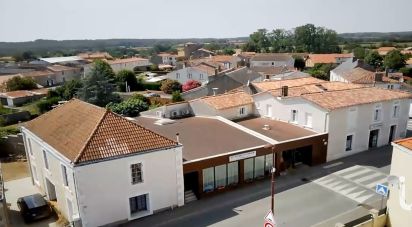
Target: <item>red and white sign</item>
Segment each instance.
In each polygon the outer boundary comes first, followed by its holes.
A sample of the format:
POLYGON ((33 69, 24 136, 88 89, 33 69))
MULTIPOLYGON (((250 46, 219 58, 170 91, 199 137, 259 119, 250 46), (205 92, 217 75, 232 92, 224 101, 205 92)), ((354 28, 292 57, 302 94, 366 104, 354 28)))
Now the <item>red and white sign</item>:
POLYGON ((269 211, 265 217, 265 220, 264 227, 275 227, 276 223, 274 218, 273 213, 272 211, 269 211))

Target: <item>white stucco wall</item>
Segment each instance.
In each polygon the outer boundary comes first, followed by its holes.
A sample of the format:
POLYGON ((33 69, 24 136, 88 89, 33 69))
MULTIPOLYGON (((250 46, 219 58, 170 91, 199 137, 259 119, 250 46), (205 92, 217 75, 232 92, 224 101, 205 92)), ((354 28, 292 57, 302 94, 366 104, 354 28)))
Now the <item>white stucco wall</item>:
POLYGON ((381 102, 382 106, 382 121, 374 122, 373 118, 375 107, 378 103, 375 103, 356 106, 356 114, 349 116, 349 112, 352 107, 344 108, 332 111, 329 115, 329 125, 328 129, 329 133, 328 151, 327 160, 329 161, 369 149, 369 135, 371 130, 375 129, 379 129, 378 142, 378 147, 389 143, 390 126, 396 125, 394 139, 400 138, 405 136, 409 110, 409 100, 398 100, 400 107, 399 117, 395 118, 392 116, 394 101, 381 102), (353 135, 352 151, 345 151, 346 137, 349 135, 353 135))
POLYGON ((286 66, 293 67, 294 65, 294 59, 292 58, 288 61, 257 61, 251 60, 250 65, 252 67, 260 67, 265 66, 270 67, 279 67, 286 66))
MULTIPOLYGON (((412 204, 412 151, 404 147, 399 145, 393 144, 393 149, 391 165, 390 175, 394 175, 398 177, 402 176, 405 177, 405 198, 407 204, 412 204)), ((397 227, 405 227, 410 226, 412 218, 412 211, 409 211, 402 208, 400 204, 399 197, 400 192, 398 187, 397 186, 393 187, 389 187, 390 191, 390 195, 387 203, 388 211, 390 226, 397 227)))
POLYGON ((208 75, 206 72, 198 70, 194 68, 190 67, 186 67, 186 68, 181 69, 171 72, 167 74, 166 75, 167 78, 172 80, 176 80, 180 83, 183 84, 189 80, 195 80, 201 82, 202 84, 208 82, 209 78, 208 77, 212 75, 208 75), (190 74, 192 75, 190 79, 189 77, 189 73, 190 74))
POLYGON ((144 153, 128 157, 81 166, 75 167, 75 176, 78 187, 79 205, 83 225, 88 226, 98 226, 111 223, 129 220, 152 214, 155 211, 176 206, 182 206, 184 202, 183 168, 182 163, 182 147, 178 147, 173 149, 144 153), (129 198, 141 195, 148 194, 148 207, 149 211, 132 217, 130 214, 129 202, 129 198), (130 164, 142 163, 143 169, 143 182, 132 185, 131 180, 130 164))
POLYGON ((33 180, 34 185, 38 187, 40 191, 48 196, 50 192, 46 186, 46 179, 48 179, 55 187, 58 208, 68 220, 72 221, 74 217, 78 217, 78 211, 74 177, 73 176, 73 168, 69 160, 60 154, 46 143, 23 127, 22 131, 27 155, 30 165, 31 176, 33 180), (65 165, 67 172, 68 186, 65 186, 63 178, 61 165, 65 165), (49 169, 46 169, 43 153, 44 149, 46 152, 47 158, 49 165, 49 169), (73 208, 72 212, 73 216, 69 216, 68 203, 68 199, 71 203, 73 208), (36 168, 36 176, 34 176, 33 168, 36 168))

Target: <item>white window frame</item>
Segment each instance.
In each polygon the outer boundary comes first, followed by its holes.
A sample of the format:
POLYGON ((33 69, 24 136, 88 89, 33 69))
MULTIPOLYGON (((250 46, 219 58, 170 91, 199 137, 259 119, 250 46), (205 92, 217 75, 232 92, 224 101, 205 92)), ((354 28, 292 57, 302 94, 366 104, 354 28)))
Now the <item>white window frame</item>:
POLYGON ((43 160, 44 162, 44 166, 46 170, 49 170, 50 166, 49 160, 47 155, 47 151, 44 149, 42 149, 43 160))
POLYGON ((298 123, 298 110, 294 109, 292 109, 291 112, 291 122, 294 123, 298 123))
POLYGON ((354 134, 349 134, 346 136, 345 143, 345 151, 348 152, 353 151, 353 147, 355 136, 354 134), (346 142, 347 144, 347 139, 350 135, 352 137, 351 141, 350 148, 348 151, 347 146, 346 142))
POLYGON ((27 138, 27 141, 29 149, 29 154, 33 159, 34 157, 34 152, 33 154, 31 139, 29 138, 27 138))
POLYGON ((133 162, 135 163, 130 163, 129 166, 129 171, 130 181, 132 185, 138 185, 144 183, 144 174, 143 176, 144 170, 144 163, 142 162, 133 162), (142 165, 140 167, 141 175, 140 173, 141 179, 141 181, 135 182, 133 180, 132 165, 136 165, 134 164, 138 164, 142 165))
POLYGON ((128 212, 129 220, 131 220, 146 216, 152 214, 151 206, 152 207, 151 201, 151 197, 149 192, 147 191, 137 195, 135 194, 129 195, 127 198, 127 208, 128 212), (143 211, 132 214, 130 207, 130 198, 139 196, 143 196, 141 195, 146 195, 146 202, 147 210, 145 211, 143 211))
POLYGON ((67 172, 67 166, 61 163, 61 173, 63 181, 63 185, 66 187, 69 187, 69 182, 67 172))
POLYGON ((311 128, 313 127, 313 117, 312 113, 310 113, 306 112, 305 115, 305 126, 311 128), (310 116, 310 124, 307 123, 309 123, 308 120, 309 119, 308 116, 310 116))
POLYGON ((393 105, 392 112, 392 118, 399 118, 400 114, 400 105, 399 101, 395 101, 393 105))
POLYGON ((202 72, 199 76, 200 80, 203 80, 203 75, 202 72))
POLYGON ((381 122, 383 118, 382 109, 382 104, 379 104, 375 105, 375 107, 373 113, 373 122, 381 122), (378 119, 376 119, 376 113, 378 113, 378 119))
POLYGON ((180 73, 176 73, 176 79, 180 79, 180 73))
POLYGON ((248 113, 246 113, 246 108, 247 107, 243 106, 239 108, 239 116, 244 116, 248 113))
POLYGON ((32 164, 32 173, 33 179, 36 185, 40 185, 38 174, 38 170, 36 165, 32 164))

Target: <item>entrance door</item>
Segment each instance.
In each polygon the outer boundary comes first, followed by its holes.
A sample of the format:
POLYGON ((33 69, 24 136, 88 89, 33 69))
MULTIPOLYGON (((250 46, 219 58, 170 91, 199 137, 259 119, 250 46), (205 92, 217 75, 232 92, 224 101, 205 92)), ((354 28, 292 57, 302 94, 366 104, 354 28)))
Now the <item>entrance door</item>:
POLYGON ((47 195, 49 200, 52 201, 57 201, 57 199, 55 187, 53 183, 52 184, 48 178, 45 178, 46 180, 47 195))
POLYGON ((197 197, 198 195, 198 172, 192 172, 184 174, 184 190, 187 191, 191 190, 197 197))
POLYGON ((394 139, 396 130, 396 125, 392 125, 390 128, 389 139, 388 143, 390 144, 394 139))
POLYGON ((377 147, 378 137, 379 133, 379 129, 374 130, 370 131, 369 142, 369 148, 372 148, 377 147))

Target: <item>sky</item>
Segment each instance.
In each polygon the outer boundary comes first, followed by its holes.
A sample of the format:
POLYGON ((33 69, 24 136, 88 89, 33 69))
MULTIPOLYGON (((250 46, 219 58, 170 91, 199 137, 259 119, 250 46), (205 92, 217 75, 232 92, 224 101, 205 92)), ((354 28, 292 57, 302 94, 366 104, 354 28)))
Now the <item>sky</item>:
POLYGON ((271 30, 275 28, 291 29, 298 26, 309 23, 333 29, 339 33, 350 32, 379 32, 412 31, 412 23, 409 15, 412 7, 412 0, 264 0, 109 0, 0 0, 0 41, 18 42, 39 39, 53 39, 57 40, 78 39, 137 38, 216 38, 244 37, 260 28, 271 30))

